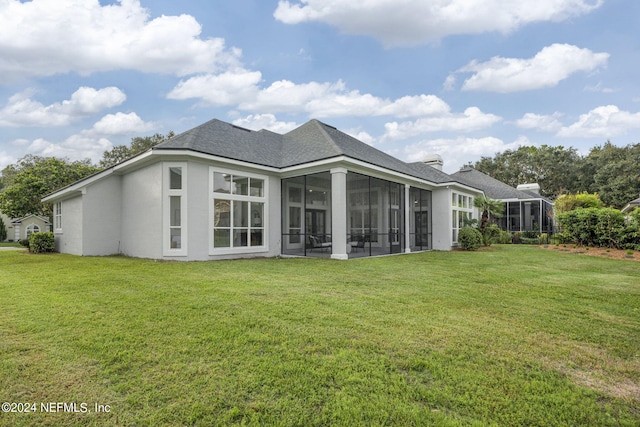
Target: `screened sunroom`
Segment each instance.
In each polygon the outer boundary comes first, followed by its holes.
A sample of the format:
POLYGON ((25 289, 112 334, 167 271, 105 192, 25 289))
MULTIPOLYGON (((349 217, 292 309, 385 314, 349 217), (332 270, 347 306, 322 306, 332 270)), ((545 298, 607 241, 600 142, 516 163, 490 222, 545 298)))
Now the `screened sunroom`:
POLYGON ((283 255, 326 257, 345 252, 348 258, 375 256, 431 249, 431 192, 399 183, 349 171, 344 173, 344 183, 334 171, 293 177, 282 180, 282 251, 283 255), (335 235, 338 223, 345 223, 345 230, 338 229, 340 236, 335 235), (344 244, 338 246, 336 238, 345 239, 344 244), (337 223, 332 217, 337 214, 340 218, 337 223))

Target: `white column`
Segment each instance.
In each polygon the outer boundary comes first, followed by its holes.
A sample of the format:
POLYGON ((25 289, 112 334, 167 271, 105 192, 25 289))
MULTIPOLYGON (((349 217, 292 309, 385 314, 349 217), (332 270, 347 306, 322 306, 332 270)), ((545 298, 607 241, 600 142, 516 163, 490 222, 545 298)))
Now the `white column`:
POLYGON ((331 189, 332 241, 332 254, 330 258, 344 260, 348 259, 347 248, 347 179, 347 168, 333 168, 331 171, 331 189))
POLYGON ((405 210, 405 231, 404 229, 405 237, 405 252, 410 253, 411 251, 410 242, 411 244, 410 226, 411 213, 410 186, 407 184, 405 184, 405 204, 404 202, 405 210))

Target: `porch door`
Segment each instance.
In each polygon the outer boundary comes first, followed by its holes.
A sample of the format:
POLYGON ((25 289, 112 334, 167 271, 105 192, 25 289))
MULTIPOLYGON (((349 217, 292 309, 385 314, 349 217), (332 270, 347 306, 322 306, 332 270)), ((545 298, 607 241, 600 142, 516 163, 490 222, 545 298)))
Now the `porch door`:
POLYGON ((419 211, 415 213, 415 225, 416 229, 415 232, 416 246, 421 247, 428 247, 429 243, 428 240, 428 236, 429 218, 428 211, 419 211))
POLYGON ((322 210, 317 210, 307 209, 305 219, 305 229, 307 235, 314 235, 323 238, 326 236, 326 211, 322 210))

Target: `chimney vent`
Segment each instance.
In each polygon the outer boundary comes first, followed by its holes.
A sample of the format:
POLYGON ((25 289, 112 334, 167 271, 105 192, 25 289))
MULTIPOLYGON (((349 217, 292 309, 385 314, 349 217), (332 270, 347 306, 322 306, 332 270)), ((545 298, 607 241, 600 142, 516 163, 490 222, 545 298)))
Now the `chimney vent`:
POLYGON ((443 167, 443 160, 441 156, 437 154, 433 154, 429 155, 426 155, 424 159, 423 158, 423 163, 433 167, 438 170, 442 171, 443 167))

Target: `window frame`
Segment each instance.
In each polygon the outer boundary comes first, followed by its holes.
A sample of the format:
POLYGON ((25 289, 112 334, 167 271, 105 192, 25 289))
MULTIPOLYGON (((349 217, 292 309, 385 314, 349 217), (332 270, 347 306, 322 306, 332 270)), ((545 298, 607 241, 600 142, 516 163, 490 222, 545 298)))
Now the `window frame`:
POLYGON ((171 257, 178 256, 188 256, 188 211, 187 207, 188 171, 188 162, 163 162, 163 256, 171 257), (180 225, 172 224, 171 218, 172 198, 180 197, 180 225), (181 185, 179 189, 171 187, 173 182, 171 170, 175 168, 181 168, 181 185), (180 248, 172 248, 172 231, 176 229, 180 229, 180 248))
POLYGON ((269 176, 236 170, 210 166, 208 175, 209 179, 208 197, 209 209, 208 243, 210 256, 230 254, 269 252, 269 176), (246 177, 246 194, 240 194, 231 186, 227 192, 216 192, 215 179, 216 174, 225 174, 231 176, 231 183, 242 182, 246 177), (229 217, 228 226, 220 227, 215 225, 216 207, 216 201, 228 201, 229 217), (229 238, 229 246, 215 246, 215 237, 216 230, 228 230, 229 238), (246 224, 236 225, 238 218, 233 215, 238 206, 246 206, 247 215, 246 224), (252 204, 260 204, 262 213, 261 226, 253 226, 253 211, 252 204), (234 236, 235 232, 246 233, 246 245, 234 246, 234 236), (262 231, 262 245, 251 245, 251 237, 253 232, 262 231), (252 195, 256 189, 253 185, 254 180, 262 180, 262 195, 252 195))
POLYGON ((461 193, 452 191, 452 215, 451 232, 452 244, 458 244, 458 234, 460 229, 464 227, 463 223, 465 218, 468 219, 473 219, 474 215, 473 196, 466 193, 461 193))
POLYGON ((63 232, 63 225, 62 202, 56 202, 53 209, 54 211, 54 232, 59 233, 63 232))

